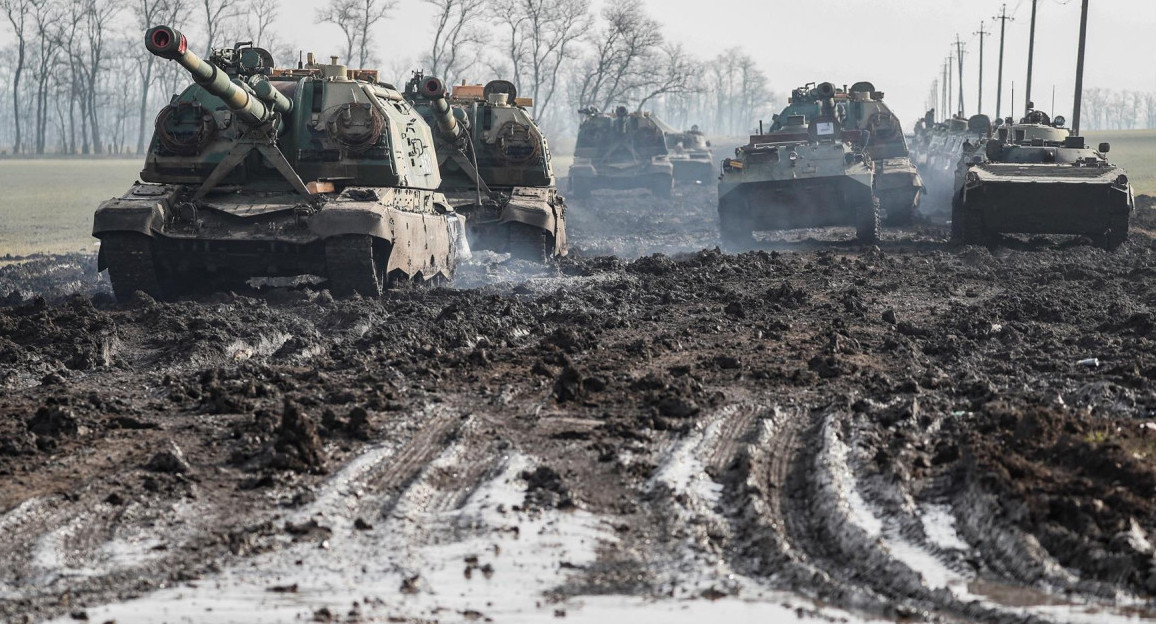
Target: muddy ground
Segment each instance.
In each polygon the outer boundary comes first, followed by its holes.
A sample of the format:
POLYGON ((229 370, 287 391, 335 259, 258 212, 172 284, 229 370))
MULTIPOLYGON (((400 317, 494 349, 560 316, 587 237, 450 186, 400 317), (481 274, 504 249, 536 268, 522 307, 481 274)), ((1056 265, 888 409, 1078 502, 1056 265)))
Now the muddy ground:
POLYGON ((1156 562, 1150 535, 1156 530, 1156 292, 1153 233, 1141 226, 1116 254, 1078 240, 1008 239, 991 248, 950 246, 942 223, 887 231, 878 247, 861 248, 841 229, 788 232, 739 255, 718 250, 712 189, 683 187, 669 203, 638 193, 600 193, 570 206, 572 257, 546 268, 479 254, 452 288, 398 290, 379 300, 334 300, 324 290, 269 288, 181 302, 116 305, 91 256, 28 257, 0 271, 0 621, 60 618, 99 621, 526 621, 715 621, 719 620, 1065 622, 1125 621, 1156 616, 1156 562))

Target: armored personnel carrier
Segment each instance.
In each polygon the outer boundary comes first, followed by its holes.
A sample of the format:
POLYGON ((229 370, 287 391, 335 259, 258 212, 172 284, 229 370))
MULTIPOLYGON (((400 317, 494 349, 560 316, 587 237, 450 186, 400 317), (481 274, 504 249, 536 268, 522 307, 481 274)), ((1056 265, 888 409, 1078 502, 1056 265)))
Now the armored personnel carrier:
POLYGON ((963 154, 956 173, 956 192, 953 199, 952 221, 953 237, 966 243, 980 243, 993 233, 1063 234, 1088 236, 1107 249, 1115 249, 1126 241, 1134 199, 1126 172, 1106 160, 1111 145, 1103 143, 1095 150, 1085 146, 1083 137, 1071 136, 1062 117, 1051 118, 1041 111, 1031 111, 1017 123, 1010 119, 997 129, 995 136, 982 142, 972 151, 963 154))
POLYGON ((879 234, 879 205, 873 194, 875 167, 869 154, 860 146, 864 143, 860 130, 844 130, 840 105, 836 103, 836 87, 830 83, 823 83, 812 89, 795 89, 786 109, 778 115, 769 131, 752 136, 748 144, 737 149, 735 157, 724 160, 719 185, 719 211, 721 235, 725 244, 741 247, 752 243, 754 231, 847 225, 855 226, 857 240, 864 243, 875 243, 879 234))
POLYGON ((711 180, 715 175, 714 158, 710 142, 696 125, 686 132, 680 132, 659 122, 663 126, 669 151, 669 159, 672 165, 675 181, 679 183, 700 184, 711 180))
POLYGON ((104 202, 95 213, 93 235, 100 239, 99 268, 107 268, 116 297, 123 301, 139 290, 159 298, 175 297, 194 289, 223 287, 252 278, 310 275, 326 278, 333 294, 376 296, 392 281, 451 278, 457 258, 466 253, 464 225, 444 196, 436 191, 441 182, 430 127, 393 87, 377 82, 375 71, 352 71, 337 63, 300 65, 297 69, 275 70, 268 51, 246 44, 213 51, 207 63, 191 51, 181 32, 163 25, 148 29, 144 41, 149 53, 175 61, 192 74, 194 82, 158 114, 141 179, 122 197, 104 202))
POLYGON ((887 223, 893 225, 906 225, 912 222, 924 189, 924 183, 916 167, 911 160, 905 136, 899 119, 884 102, 884 95, 871 82, 857 82, 848 89, 836 91, 836 103, 844 103, 845 118, 844 123, 847 129, 859 129, 863 142, 863 147, 871 158, 875 168, 874 190, 887 223))
POLYGON ((441 190, 458 213, 466 218, 471 248, 486 249, 530 259, 540 259, 566 255, 565 203, 558 193, 548 141, 526 110, 533 102, 518 96, 515 86, 508 81, 496 80, 484 85, 457 85, 450 95, 440 79, 416 71, 404 90, 405 97, 436 130, 437 159, 442 176, 441 190))
POLYGON ((663 130, 649 113, 641 112, 629 113, 625 107, 618 107, 614 115, 604 114, 593 108, 588 108, 578 111, 585 116, 580 126, 576 144, 574 161, 569 171, 570 192, 576 197, 587 197, 594 189, 621 189, 644 188, 659 197, 671 197, 674 181, 674 172, 663 130))

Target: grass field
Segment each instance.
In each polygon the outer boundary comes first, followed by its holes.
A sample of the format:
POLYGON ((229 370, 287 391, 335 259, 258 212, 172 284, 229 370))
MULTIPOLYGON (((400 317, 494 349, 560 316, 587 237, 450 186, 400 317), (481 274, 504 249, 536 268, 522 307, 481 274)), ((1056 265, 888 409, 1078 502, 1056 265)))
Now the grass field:
POLYGON ((18 256, 38 252, 62 252, 94 249, 95 241, 91 236, 92 217, 100 201, 124 194, 137 177, 143 161, 136 159, 104 159, 98 160, 62 159, 58 160, 32 159, 27 160, 1 159, 0 164, 0 180, 4 181, 0 195, 0 257, 9 254, 18 256))
MULTIPOLYGON (((20 256, 38 252, 54 253, 94 249, 95 241, 90 235, 93 211, 101 201, 123 194, 137 177, 142 163, 139 159, 82 160, 78 159, 0 159, 0 179, 4 182, 0 197, 0 257, 10 254, 20 256)), ((1156 195, 1156 130, 1087 132, 1088 143, 1095 145, 1105 140, 1113 145, 1109 158, 1127 169, 1137 194, 1156 195)), ((572 161, 573 142, 563 139, 551 143, 556 175, 565 176, 572 161)), ((718 160, 723 157, 716 148, 718 160)))
POLYGON ((1156 130, 1140 130, 1136 131, 1084 132, 1088 145, 1095 146, 1102 142, 1110 142, 1111 150, 1108 156, 1111 161, 1125 168, 1137 194, 1156 195, 1156 130))

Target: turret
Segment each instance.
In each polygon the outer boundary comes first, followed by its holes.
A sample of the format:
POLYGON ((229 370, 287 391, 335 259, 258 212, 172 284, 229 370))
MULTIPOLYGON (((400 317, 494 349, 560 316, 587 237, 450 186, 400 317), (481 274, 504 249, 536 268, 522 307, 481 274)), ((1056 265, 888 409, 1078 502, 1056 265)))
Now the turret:
POLYGON ((424 76, 416 73, 409 86, 416 91, 417 95, 429 101, 431 110, 439 130, 446 139, 453 141, 461 137, 465 131, 464 127, 455 117, 447 97, 447 90, 443 81, 433 76, 424 76))
POLYGON ((147 50, 158 57, 176 61, 190 73, 196 83, 213 95, 219 98, 247 124, 260 125, 272 119, 275 113, 288 113, 292 108, 292 102, 279 92, 265 79, 264 74, 272 69, 270 55, 260 48, 234 49, 232 60, 238 68, 238 76, 234 78, 212 63, 206 62, 189 49, 185 36, 173 28, 161 25, 146 30, 145 43, 147 50))

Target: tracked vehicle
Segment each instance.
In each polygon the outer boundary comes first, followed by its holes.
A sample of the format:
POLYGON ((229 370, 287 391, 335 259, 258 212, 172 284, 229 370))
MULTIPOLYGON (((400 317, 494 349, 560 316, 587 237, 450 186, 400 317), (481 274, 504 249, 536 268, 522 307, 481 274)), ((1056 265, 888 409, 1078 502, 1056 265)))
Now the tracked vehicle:
POLYGON ((964 153, 958 165, 952 215, 953 237, 965 243, 981 243, 994 233, 1063 234, 1088 236, 1106 249, 1115 249, 1127 240, 1130 215, 1134 208, 1133 192, 1125 171, 1106 160, 1110 145, 1104 142, 1095 150, 1085 146, 1084 137, 1071 136, 1062 117, 1051 119, 1042 111, 1031 111, 1017 123, 1010 119, 996 130, 995 136, 982 142, 974 151, 964 153))
POLYGON ((541 259, 567 255, 565 204, 558 192, 547 139, 526 110, 533 102, 518 97, 516 87, 508 81, 496 80, 484 85, 459 85, 450 95, 441 79, 416 72, 403 90, 406 98, 436 131, 437 157, 443 180, 439 190, 444 193, 457 212, 466 218, 471 248, 486 249, 530 259, 541 259))
POLYGON ((685 132, 680 132, 660 122, 664 130, 675 181, 681 184, 700 184, 711 180, 715 175, 714 158, 710 142, 697 125, 685 132))
POLYGON ((847 225, 856 227, 856 240, 866 243, 876 242, 879 234, 879 207, 873 193, 875 167, 869 154, 861 146, 864 142, 859 129, 844 129, 841 110, 836 103, 836 87, 830 83, 823 83, 812 89, 795 89, 787 108, 776 119, 770 130, 750 137, 749 144, 736 149, 736 157, 724 160, 719 185, 719 212, 721 236, 725 244, 741 247, 752 243, 754 231, 847 225))
POLYGON ((352 70, 338 64, 299 64, 297 69, 275 70, 270 53, 247 43, 214 51, 206 62, 190 51, 184 35, 168 26, 149 28, 144 41, 149 53, 175 61, 192 74, 194 83, 173 98, 157 117, 141 180, 122 197, 102 203, 95 213, 93 233, 100 241, 99 267, 108 269, 115 295, 123 301, 139 290, 159 298, 177 297, 192 290, 226 288, 252 278, 309 275, 325 278, 333 294, 376 296, 393 281, 449 279, 459 256, 467 253, 464 224, 438 189, 441 182, 430 127, 393 87, 377 81, 376 71, 352 70))
POLYGON ((862 130, 859 136, 875 167, 874 192, 879 201, 886 223, 893 225, 906 225, 912 222, 924 190, 924 182, 911 158, 905 136, 899 119, 884 101, 884 96, 871 82, 857 82, 847 90, 837 91, 835 98, 837 103, 844 103, 846 128, 862 130))
POLYGON ((970 153, 982 142, 990 136, 993 128, 991 120, 987 115, 978 114, 965 119, 957 117, 930 126, 923 135, 924 145, 917 154, 916 162, 926 183, 928 194, 934 196, 934 203, 946 206, 955 188, 955 173, 959 163, 965 152, 970 153))
POLYGON ((569 171, 570 192, 577 197, 586 197, 595 189, 622 189, 645 188, 658 197, 671 197, 674 181, 674 170, 663 130, 649 113, 641 112, 629 113, 625 107, 618 107, 614 115, 604 114, 592 107, 578 111, 585 116, 580 126, 576 144, 574 161, 569 171))

